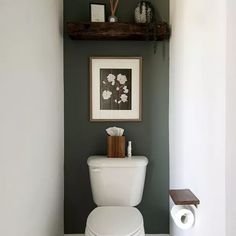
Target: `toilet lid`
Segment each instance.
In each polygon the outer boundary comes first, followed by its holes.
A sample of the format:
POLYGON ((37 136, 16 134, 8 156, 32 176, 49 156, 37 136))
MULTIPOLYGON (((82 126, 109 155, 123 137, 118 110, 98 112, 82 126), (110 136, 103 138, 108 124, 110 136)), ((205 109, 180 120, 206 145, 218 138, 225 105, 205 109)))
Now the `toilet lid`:
POLYGON ((87 226, 92 233, 99 236, 102 235, 102 236, 109 235, 131 235, 138 231, 142 226, 143 228, 143 218, 140 212, 136 208, 132 207, 108 206, 104 206, 106 207, 98 207, 93 210, 88 217, 87 222, 87 226))

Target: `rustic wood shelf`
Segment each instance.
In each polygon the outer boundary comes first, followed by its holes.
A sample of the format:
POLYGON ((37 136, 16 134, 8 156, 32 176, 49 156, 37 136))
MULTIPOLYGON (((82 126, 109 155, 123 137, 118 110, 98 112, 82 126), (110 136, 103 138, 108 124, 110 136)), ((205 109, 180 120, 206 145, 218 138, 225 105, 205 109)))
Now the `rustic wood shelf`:
MULTIPOLYGON (((153 30, 150 30, 147 24, 122 23, 120 22, 112 23, 106 22, 67 22, 67 30, 69 35, 71 39, 76 40, 136 40, 140 41, 149 40, 154 40, 153 30)), ((156 36, 156 40, 159 41, 169 39, 170 35, 170 29, 168 24, 164 22, 157 23, 156 36)))
POLYGON ((176 205, 195 205, 197 207, 198 204, 200 204, 200 200, 194 195, 190 189, 177 189, 175 190, 170 190, 169 192, 171 197, 173 201, 176 205))

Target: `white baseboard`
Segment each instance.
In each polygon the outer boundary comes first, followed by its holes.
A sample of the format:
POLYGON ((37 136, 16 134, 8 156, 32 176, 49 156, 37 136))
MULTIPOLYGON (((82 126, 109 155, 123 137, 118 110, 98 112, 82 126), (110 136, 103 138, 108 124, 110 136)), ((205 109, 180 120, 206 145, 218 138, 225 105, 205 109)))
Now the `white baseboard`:
MULTIPOLYGON (((169 234, 146 234, 146 236, 169 236, 169 234)), ((84 234, 65 234, 65 236, 84 236, 84 234)))

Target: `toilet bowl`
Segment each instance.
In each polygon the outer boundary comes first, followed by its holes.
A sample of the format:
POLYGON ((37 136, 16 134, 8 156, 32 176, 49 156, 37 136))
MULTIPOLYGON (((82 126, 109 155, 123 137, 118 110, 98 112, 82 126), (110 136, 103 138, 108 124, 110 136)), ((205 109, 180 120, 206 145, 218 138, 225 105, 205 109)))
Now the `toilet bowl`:
POLYGON ((90 156, 87 161, 89 168, 90 180, 92 191, 93 199, 97 206, 88 216, 86 225, 85 234, 87 236, 145 236, 144 225, 142 215, 136 207, 141 202, 142 198, 146 172, 146 167, 148 163, 148 159, 143 156, 135 156, 128 158, 108 158, 105 156, 90 156))
POLYGON ((112 206, 104 206, 102 207, 98 207, 93 210, 90 214, 87 219, 85 234, 87 236, 143 236, 145 235, 144 231, 143 218, 141 214, 138 209, 134 207, 112 206))

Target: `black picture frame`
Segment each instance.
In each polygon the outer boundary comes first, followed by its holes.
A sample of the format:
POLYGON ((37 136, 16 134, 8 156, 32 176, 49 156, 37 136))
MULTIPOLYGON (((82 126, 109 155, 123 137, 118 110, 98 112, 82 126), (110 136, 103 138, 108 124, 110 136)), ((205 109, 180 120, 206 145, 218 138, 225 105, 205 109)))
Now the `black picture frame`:
MULTIPOLYGON (((93 2, 89 4, 89 5, 90 21, 93 22, 106 22, 106 4, 104 3, 99 3, 93 2), (97 19, 93 17, 95 16, 93 15, 97 14, 92 12, 93 10, 93 6, 97 6, 99 7, 103 6, 103 10, 104 14, 102 16, 98 16, 98 17, 97 19)), ((100 14, 102 14, 101 12, 100 14)))

